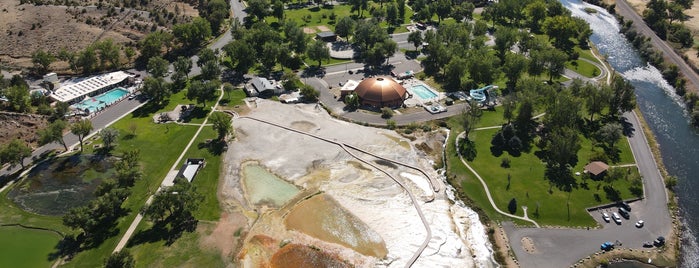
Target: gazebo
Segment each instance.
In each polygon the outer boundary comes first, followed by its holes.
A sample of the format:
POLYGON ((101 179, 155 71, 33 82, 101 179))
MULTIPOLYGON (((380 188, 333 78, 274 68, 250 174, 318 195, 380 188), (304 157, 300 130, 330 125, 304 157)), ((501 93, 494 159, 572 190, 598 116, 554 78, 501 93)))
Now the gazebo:
POLYGON ((599 161, 593 161, 588 164, 584 167, 584 171, 585 173, 589 173, 593 179, 595 179, 600 178, 604 176, 609 167, 606 163, 599 161))
POLYGON ((397 107, 402 105, 404 100, 408 96, 407 91, 404 87, 391 78, 387 77, 374 77, 365 79, 357 85, 354 91, 359 98, 361 104, 376 107, 397 107))

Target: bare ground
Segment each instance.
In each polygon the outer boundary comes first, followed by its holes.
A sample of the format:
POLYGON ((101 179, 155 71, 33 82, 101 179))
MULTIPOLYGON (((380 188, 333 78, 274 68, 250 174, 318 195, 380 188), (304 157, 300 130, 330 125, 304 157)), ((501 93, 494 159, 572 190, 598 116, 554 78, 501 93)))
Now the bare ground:
MULTIPOLYGON (((45 1, 46 5, 20 4, 20 0, 5 0, 0 2, 0 64, 5 68, 19 69, 31 67, 30 57, 33 52, 40 49, 56 54, 64 48, 70 51, 80 51, 99 39, 111 38, 118 44, 129 46, 135 45, 142 36, 152 30, 154 26, 158 29, 166 29, 174 23, 186 22, 192 16, 196 16, 196 10, 190 5, 176 1, 156 0, 150 1, 148 5, 135 8, 121 8, 123 1, 111 0, 99 1, 104 7, 98 8, 96 1, 84 0, 76 1, 78 5, 74 7, 59 5, 51 5, 52 1, 45 1), (147 10, 156 11, 164 16, 171 12, 173 19, 162 19, 157 23, 147 10), (174 13, 177 8, 179 16, 174 13)), ((55 69, 67 69, 67 64, 58 62, 51 66, 55 69)))
POLYGON ((0 112, 0 146, 4 145, 15 139, 21 139, 32 147, 34 148, 38 146, 38 130, 46 127, 48 123, 46 117, 40 115, 28 114, 20 114, 4 112, 0 112))

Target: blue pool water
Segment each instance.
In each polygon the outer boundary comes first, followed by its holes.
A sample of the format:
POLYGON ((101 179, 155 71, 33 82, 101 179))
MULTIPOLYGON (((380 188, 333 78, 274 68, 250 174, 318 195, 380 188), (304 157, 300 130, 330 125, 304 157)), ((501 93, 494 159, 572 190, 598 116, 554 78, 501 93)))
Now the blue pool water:
POLYGON ((125 96, 129 94, 129 92, 122 88, 117 88, 100 95, 88 98, 78 103, 73 105, 76 108, 82 110, 88 109, 92 113, 105 107, 110 104, 114 103, 125 96))
POLYGON ((438 95, 424 85, 415 85, 410 88, 410 90, 413 94, 417 95, 422 99, 431 99, 437 97, 438 95))

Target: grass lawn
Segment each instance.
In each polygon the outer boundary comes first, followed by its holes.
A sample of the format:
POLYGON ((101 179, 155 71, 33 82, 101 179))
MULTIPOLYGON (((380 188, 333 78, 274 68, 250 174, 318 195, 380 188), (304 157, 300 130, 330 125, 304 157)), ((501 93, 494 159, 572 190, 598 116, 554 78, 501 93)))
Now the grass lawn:
POLYGON ((575 60, 573 61, 567 61, 565 65, 569 69, 579 74, 588 78, 592 78, 597 76, 597 75, 601 74, 601 72, 598 67, 584 60, 575 60))
MULTIPOLYGON (((563 191, 552 185, 544 178, 545 164, 533 153, 539 149, 533 146, 532 152, 524 153, 517 157, 511 156, 506 152, 499 156, 494 156, 490 150, 490 141, 498 129, 492 129, 472 132, 471 137, 476 143, 477 157, 470 164, 486 181, 495 202, 500 210, 507 211, 509 202, 514 198, 517 204, 515 214, 520 216, 524 215, 521 206, 527 206, 529 217, 544 225, 569 226, 595 226, 596 222, 590 217, 585 208, 611 202, 603 188, 607 183, 602 181, 584 180, 576 176, 576 185, 572 192, 563 191), (504 168, 499 165, 504 157, 510 158, 511 168, 504 168), (508 174, 510 178, 508 183, 508 174)), ((480 184, 461 163, 453 146, 453 140, 459 131, 458 120, 453 119, 449 121, 453 131, 448 144, 449 170, 450 176, 455 176, 468 196, 492 218, 503 219, 491 207, 480 184)), ((578 163, 572 172, 581 171, 591 153, 592 143, 588 140, 583 138, 581 143, 582 148, 578 153, 578 163)), ((631 198, 633 194, 629 190, 630 182, 622 179, 612 183, 614 189, 618 190, 622 199, 631 198)), ((621 156, 621 163, 633 163, 630 153, 624 152, 621 156)), ((624 146, 625 141, 620 141, 620 149, 628 151, 628 143, 624 146)), ((630 168, 631 172, 637 172, 635 168, 630 168)))
POLYGON ((225 107, 218 107, 221 108, 230 107, 234 107, 238 105, 244 105, 244 100, 247 96, 242 88, 238 88, 228 93, 224 93, 224 95, 220 102, 222 103, 221 106, 225 103, 225 107))
MULTIPOLYGON (((103 261, 113 250, 119 240, 147 199, 159 186, 163 179, 198 128, 197 126, 191 126, 171 124, 155 124, 152 120, 153 110, 151 106, 146 105, 133 113, 118 121, 112 126, 120 131, 120 139, 113 153, 118 155, 127 150, 139 149, 141 158, 140 162, 144 176, 131 189, 131 194, 123 206, 131 211, 129 215, 120 219, 117 224, 118 233, 104 241, 100 246, 80 252, 72 261, 66 264, 67 267, 96 267, 102 265, 103 261), (131 126, 135 126, 135 136, 131 131, 131 126)), ((168 107, 157 111, 161 112, 172 107, 178 103, 170 100, 168 107)))
MULTIPOLYGON (((209 267, 213 268, 218 267, 227 267, 223 259, 218 252, 213 249, 202 249, 200 242, 200 237, 204 234, 210 234, 215 227, 215 224, 200 222, 197 227, 197 231, 191 233, 187 232, 183 233, 182 236, 171 245, 166 245, 164 240, 142 243, 129 248, 134 257, 137 267, 209 267)), ((136 232, 150 228, 151 224, 149 222, 143 221, 136 232)))
POLYGON ((50 267, 55 260, 50 255, 61 238, 58 234, 48 231, 38 230, 12 226, 4 226, 0 228, 0 238, 2 238, 2 243, 0 243, 0 267, 7 267, 20 268, 25 267, 29 268, 38 267, 50 267))
POLYGON ((207 139, 216 139, 217 134, 211 126, 206 126, 200 133, 181 161, 180 165, 184 164, 187 158, 204 158, 206 162, 205 168, 200 169, 192 183, 197 187, 197 191, 204 196, 204 201, 200 204, 199 208, 194 215, 198 220, 217 221, 220 216, 220 210, 219 203, 217 199, 217 191, 222 151, 216 149, 210 146, 206 142, 207 139))

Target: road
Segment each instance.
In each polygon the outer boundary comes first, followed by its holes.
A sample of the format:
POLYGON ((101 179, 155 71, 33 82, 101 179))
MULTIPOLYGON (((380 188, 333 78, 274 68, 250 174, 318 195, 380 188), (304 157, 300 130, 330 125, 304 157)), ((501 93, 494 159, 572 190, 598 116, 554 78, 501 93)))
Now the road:
POLYGON ((655 48, 661 50, 666 58, 676 65, 680 71, 688 81, 687 82, 693 84, 686 87, 689 89, 699 90, 699 76, 668 44, 657 36, 646 24, 636 11, 624 0, 616 0, 616 12, 627 20, 633 21, 633 24, 637 31, 643 35, 651 38, 651 42, 655 48))
MULTIPOLYGON (((638 119, 634 113, 627 113, 623 116, 630 125, 634 133, 628 140, 634 155, 635 160, 643 179, 645 196, 643 200, 631 203, 632 210, 629 220, 623 220, 621 225, 605 222, 601 220, 600 212, 591 212, 591 216, 601 224, 602 228, 593 230, 561 228, 516 228, 510 223, 503 224, 513 251, 522 267, 567 267, 581 259, 599 251, 600 244, 606 241, 614 242, 618 240, 623 243, 622 248, 642 249, 643 241, 652 241, 659 236, 669 236, 672 226, 672 222, 667 205, 667 197, 664 184, 638 119), (525 252, 521 240, 526 237, 531 238, 536 248, 536 253, 525 252), (644 228, 636 228, 633 223, 642 218, 645 222, 644 228)), ((617 210, 607 209, 610 213, 617 210)))

